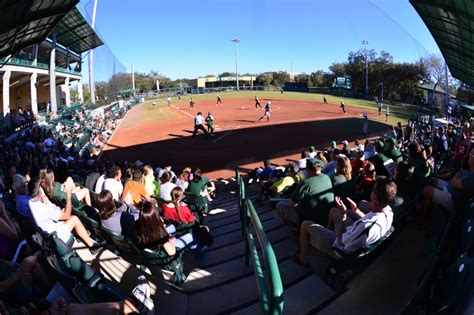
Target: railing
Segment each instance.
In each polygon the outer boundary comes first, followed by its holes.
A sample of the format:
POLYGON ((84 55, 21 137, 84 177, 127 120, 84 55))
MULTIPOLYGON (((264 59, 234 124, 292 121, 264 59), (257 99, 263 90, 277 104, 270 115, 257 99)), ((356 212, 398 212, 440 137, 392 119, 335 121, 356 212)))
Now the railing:
POLYGON ((237 167, 236 172, 236 177, 239 194, 239 205, 240 215, 242 222, 242 234, 246 236, 245 261, 248 266, 251 257, 256 277, 260 303, 261 313, 275 315, 283 313, 284 300, 283 295, 283 287, 281 279, 277 260, 271 244, 268 240, 258 215, 251 201, 245 198, 245 185, 237 167), (251 225, 253 226, 259 247, 255 246, 254 235, 252 232, 251 225), (262 261, 259 255, 258 247, 261 251, 262 261))
MULTIPOLYGON (((14 65, 23 66, 48 70, 49 68, 49 63, 46 61, 41 60, 43 59, 38 59, 36 63, 35 64, 34 60, 18 57, 11 57, 11 58, 7 60, 6 58, 0 58, 0 65, 4 64, 9 65, 14 65)), ((55 71, 71 74, 77 75, 81 75, 81 71, 76 71, 72 69, 68 69, 58 66, 57 65, 55 71)))

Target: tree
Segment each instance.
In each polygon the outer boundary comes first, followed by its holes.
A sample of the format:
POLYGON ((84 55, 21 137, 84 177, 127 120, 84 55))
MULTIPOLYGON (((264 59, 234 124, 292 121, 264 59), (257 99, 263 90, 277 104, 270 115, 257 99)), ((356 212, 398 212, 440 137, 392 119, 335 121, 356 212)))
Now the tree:
MULTIPOLYGON (((434 98, 436 89, 439 84, 445 86, 446 70, 446 66, 443 58, 439 55, 432 54, 427 57, 421 59, 421 62, 425 68, 427 73, 427 78, 428 82, 433 84, 433 90, 432 97, 434 98)), ((434 104, 433 100, 432 101, 434 104)))
POLYGON ((220 77, 231 77, 235 76, 235 72, 224 72, 220 74, 220 77))
POLYGON ((273 80, 273 73, 271 72, 266 72, 257 76, 257 80, 258 84, 265 86, 269 86, 273 80))

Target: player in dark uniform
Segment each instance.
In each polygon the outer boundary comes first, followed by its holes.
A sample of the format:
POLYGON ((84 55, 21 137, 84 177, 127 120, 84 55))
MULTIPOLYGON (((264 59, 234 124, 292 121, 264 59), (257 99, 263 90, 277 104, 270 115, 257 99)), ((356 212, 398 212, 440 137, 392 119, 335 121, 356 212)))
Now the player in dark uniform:
POLYGON ((191 97, 189 102, 190 108, 190 109, 194 109, 195 102, 194 101, 192 97, 191 97))
POLYGON ((255 109, 262 108, 261 104, 260 104, 258 96, 255 96, 255 109))
POLYGON ((210 134, 213 134, 214 129, 213 126, 214 120, 213 116, 211 112, 208 112, 208 114, 206 118, 205 117, 206 126, 207 124, 207 129, 210 134))
POLYGON ((263 117, 262 115, 259 119, 260 122, 263 118, 266 118, 268 123, 270 117, 271 107, 271 103, 269 100, 265 106, 263 117))
POLYGON ((343 100, 341 100, 340 104, 340 108, 341 108, 344 114, 346 114, 345 105, 343 100))
POLYGON ((325 96, 323 96, 323 104, 327 105, 328 104, 327 97, 325 96))
POLYGON ((218 93, 217 98, 216 106, 220 104, 221 106, 223 104, 221 98, 219 94, 218 93))

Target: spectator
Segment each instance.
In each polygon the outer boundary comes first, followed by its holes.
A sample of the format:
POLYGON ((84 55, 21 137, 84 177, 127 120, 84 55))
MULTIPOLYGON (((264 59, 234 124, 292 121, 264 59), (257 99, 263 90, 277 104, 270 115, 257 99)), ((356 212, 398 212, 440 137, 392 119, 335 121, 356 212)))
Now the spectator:
POLYGON ((137 245, 141 248, 149 248, 155 250, 163 250, 170 256, 174 256, 177 249, 181 249, 193 242, 193 236, 189 233, 177 238, 169 234, 175 228, 166 228, 163 221, 159 215, 159 213, 153 203, 146 202, 143 206, 138 219, 136 222, 135 236, 137 245))
POLYGON ((161 177, 165 171, 169 171, 171 174, 171 179, 173 182, 175 181, 177 177, 175 173, 172 170, 172 163, 170 162, 166 162, 164 166, 165 167, 161 169, 159 173, 158 178, 162 178, 161 177))
POLYGON ((375 167, 376 173, 379 175, 388 176, 390 175, 384 164, 389 158, 383 153, 384 151, 384 143, 380 140, 375 143, 375 147, 376 153, 369 161, 373 163, 375 167))
POLYGON ((156 182, 152 167, 148 165, 145 165, 143 169, 143 173, 142 177, 140 181, 145 187, 147 193, 151 196, 155 196, 157 195, 156 191, 159 191, 159 183, 156 182))
POLYGON ((334 201, 334 196, 331 181, 329 177, 321 172, 321 168, 323 164, 319 159, 308 159, 307 169, 310 176, 298 185, 289 202, 279 202, 276 206, 277 211, 285 223, 295 228, 299 226, 302 221, 307 220, 313 220, 324 224, 327 222, 328 212, 334 201))
POLYGON ((351 150, 349 144, 350 143, 346 140, 344 140, 340 143, 343 144, 342 155, 343 153, 346 157, 351 158, 351 150))
POLYGON ((392 138, 396 140, 397 138, 397 134, 394 127, 391 124, 388 128, 388 131, 386 135, 387 138, 392 138))
POLYGON ((163 213, 164 217, 178 223, 190 224, 196 221, 195 216, 191 212, 189 208, 185 203, 181 201, 183 194, 183 190, 179 187, 174 187, 171 192, 171 201, 167 203, 162 205, 163 213))
POLYGON ((28 184, 28 188, 30 196, 29 206, 34 220, 37 226, 44 232, 48 234, 56 232, 58 237, 64 242, 68 242, 73 230, 89 249, 93 255, 98 253, 105 243, 96 243, 91 239, 87 231, 82 224, 78 217, 71 214, 72 210, 71 196, 74 184, 70 178, 64 184, 66 195, 66 205, 63 210, 51 203, 41 187, 39 178, 34 178, 28 184))
POLYGON ((128 205, 124 203, 118 209, 111 193, 107 190, 103 190, 99 195, 97 201, 97 207, 102 225, 117 233, 130 237, 134 235, 135 223, 139 216, 139 210, 133 206, 128 205))
POLYGON ((172 189, 177 186, 172 181, 172 176, 171 172, 165 170, 160 178, 161 185, 160 183, 160 198, 165 201, 167 202, 171 200, 171 193, 172 189))
POLYGON ((337 159, 340 153, 338 149, 336 148, 331 151, 331 161, 325 165, 322 169, 322 173, 326 174, 327 175, 332 178, 335 174, 337 162, 337 159))
POLYGON ((398 143, 399 142, 404 142, 404 137, 405 137, 403 129, 401 122, 398 122, 396 128, 395 126, 395 131, 397 135, 396 139, 398 143))
POLYGON ((264 168, 259 168, 256 170, 256 174, 257 178, 261 181, 265 181, 270 179, 273 177, 275 170, 275 168, 270 160, 263 160, 264 168))
POLYGON ((396 147, 395 149, 396 141, 396 140, 392 138, 388 138, 385 143, 386 143, 385 152, 386 157, 387 157, 393 160, 396 164, 400 163, 403 159, 403 157, 400 151, 396 147))
POLYGON ((188 193, 188 204, 195 208, 192 210, 198 212, 200 216, 203 213, 207 214, 208 208, 208 202, 211 200, 210 196, 209 191, 214 191, 215 189, 214 183, 206 177, 202 175, 201 171, 198 167, 194 173, 193 180, 190 182, 186 192, 188 193))
POLYGON ((456 174, 449 182, 439 179, 434 178, 432 182, 432 186, 429 186, 424 189, 422 197, 422 214, 421 223, 426 223, 427 220, 433 206, 434 205, 439 205, 448 210, 453 211, 455 206, 456 206, 463 210, 469 200, 474 194, 474 149, 471 149, 468 162, 469 170, 464 170, 456 174))
POLYGON ((143 184, 139 183, 142 177, 142 172, 137 169, 133 171, 132 179, 127 182, 124 187, 121 197, 121 201, 129 205, 133 205, 137 208, 143 199, 147 201, 151 202, 152 200, 150 196, 147 192, 143 184))
POLYGON ((301 158, 302 159, 298 160, 298 165, 300 169, 305 169, 306 167, 306 162, 310 157, 310 151, 306 150, 303 150, 301 154, 301 158))
POLYGON ((89 172, 86 178, 85 184, 84 186, 90 191, 95 191, 95 186, 98 180, 101 175, 98 170, 98 166, 94 163, 90 163, 89 166, 89 172))
POLYGON ((397 192, 397 188, 395 183, 386 178, 381 178, 376 181, 371 197, 371 210, 367 214, 360 210, 352 200, 348 199, 350 206, 349 210, 339 197, 336 197, 336 202, 337 208, 331 209, 329 216, 328 227, 334 227, 334 231, 312 221, 304 221, 301 227, 300 238, 300 245, 301 251, 294 253, 290 256, 293 261, 299 264, 307 265, 310 246, 314 247, 320 251, 336 259, 342 259, 344 254, 350 254, 355 252, 362 247, 370 245, 376 242, 386 234, 391 227, 393 220, 393 212, 389 205, 394 199, 397 192), (352 218, 358 219, 354 222, 352 218))
POLYGON ((190 172, 186 170, 183 170, 179 177, 176 181, 176 185, 182 189, 184 191, 186 190, 189 184, 189 178, 190 172))
POLYGON ((317 153, 315 148, 314 146, 310 146, 308 150, 309 152, 309 158, 315 158, 317 153))
POLYGON ((408 154, 408 161, 414 166, 413 174, 416 192, 417 194, 422 191, 424 187, 428 182, 430 174, 430 171, 419 144, 412 142, 407 146, 408 154))
POLYGON ((410 200, 414 198, 415 186, 413 175, 414 169, 410 162, 405 161, 401 161, 397 166, 394 178, 398 188, 398 195, 404 198, 404 200, 410 200))
MULTIPOLYGON (((43 188, 46 193, 50 198, 52 197, 64 200, 66 199, 66 195, 64 185, 57 182, 55 182, 55 176, 52 170, 48 169, 41 175, 44 179, 44 183, 42 184, 43 188)), ((72 193, 74 198, 87 204, 87 205, 91 205, 91 201, 90 194, 87 188, 83 188, 76 186, 72 180, 69 176, 68 179, 72 182, 73 188, 72 193)))
POLYGON ((350 159, 344 155, 340 155, 337 160, 336 170, 336 174, 331 182, 333 182, 334 194, 342 198, 349 197, 353 197, 355 190, 355 182, 352 177, 352 168, 350 159))
POLYGON ((442 155, 448 151, 448 141, 444 131, 443 127, 438 127, 436 136, 434 137, 433 144, 433 150, 434 156, 436 160, 440 158, 441 158, 442 155))
POLYGON ((271 196, 275 196, 283 192, 287 189, 291 187, 295 184, 301 180, 298 175, 299 169, 298 164, 294 162, 290 162, 287 168, 287 173, 284 177, 273 182, 268 182, 269 185, 259 185, 259 197, 256 201, 261 201, 264 194, 268 194, 271 196))
POLYGON ((6 210, 3 202, 0 202, 0 257, 5 258, 9 253, 12 249, 13 242, 21 235, 21 230, 17 223, 11 218, 9 214, 6 210))
POLYGON ((107 179, 105 180, 103 190, 109 190, 112 194, 114 198, 114 200, 119 201, 121 196, 123 192, 123 185, 121 181, 122 172, 121 171, 120 167, 116 166, 112 166, 107 173, 107 179))

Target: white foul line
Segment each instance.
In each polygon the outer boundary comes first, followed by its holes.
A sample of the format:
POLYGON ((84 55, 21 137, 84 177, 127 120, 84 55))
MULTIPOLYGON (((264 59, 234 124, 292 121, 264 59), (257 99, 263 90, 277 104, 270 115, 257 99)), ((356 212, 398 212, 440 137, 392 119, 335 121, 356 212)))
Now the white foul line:
POLYGON ((238 126, 233 130, 229 131, 223 134, 223 135, 212 141, 212 143, 216 143, 217 142, 229 134, 236 130, 240 128, 240 126, 238 126))
POLYGON ((173 105, 171 105, 172 107, 185 114, 194 119, 194 116, 184 111, 173 105))

